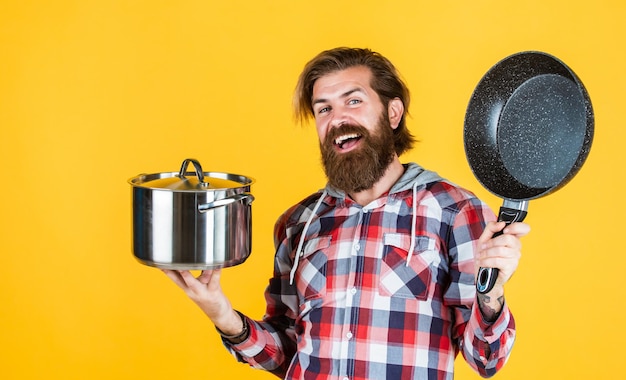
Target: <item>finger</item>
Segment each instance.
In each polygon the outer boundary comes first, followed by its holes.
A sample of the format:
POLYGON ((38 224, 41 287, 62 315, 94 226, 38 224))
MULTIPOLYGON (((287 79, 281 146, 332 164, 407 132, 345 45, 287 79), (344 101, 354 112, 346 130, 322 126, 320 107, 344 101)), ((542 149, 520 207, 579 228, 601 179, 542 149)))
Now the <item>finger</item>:
POLYGON ((519 263, 519 258, 515 257, 506 258, 498 257, 490 258, 484 259, 482 263, 485 267, 489 267, 498 268, 504 278, 504 279, 508 279, 514 272, 517 268, 519 263))
POLYGON ((200 275, 197 278, 198 281, 204 284, 208 284, 213 276, 214 274, 214 270, 203 270, 200 275))
POLYGON ((186 270, 179 270, 178 273, 182 280, 188 288, 191 288, 197 285, 199 282, 191 272, 192 271, 186 270))
POLYGON ((163 269, 162 272, 171 280, 178 286, 183 289, 187 289, 187 286, 180 275, 179 275, 178 271, 173 270, 163 269))
POLYGON ((219 284, 220 270, 210 270, 208 271, 203 271, 197 279, 190 271, 178 271, 185 284, 188 295, 203 296, 212 291, 219 289, 219 284))
POLYGON ((505 222, 489 222, 485 227, 479 239, 480 243, 485 243, 491 239, 496 232, 502 231, 503 228, 505 228, 506 224, 505 222))
POLYGON ((518 237, 521 237, 527 235, 530 231, 530 227, 528 224, 521 222, 517 222, 509 225, 505 227, 503 231, 505 234, 509 234, 514 235, 518 237))
MULTIPOLYGON (((514 249, 520 250, 522 246, 520 238, 526 235, 530 231, 530 227, 526 224, 522 223, 515 223, 505 227, 500 235, 481 242, 481 249, 487 249, 492 247, 501 246, 508 247, 514 249)), ((482 238, 486 238, 490 235, 484 231, 482 238)))
POLYGON ((521 257, 521 250, 504 246, 495 246, 480 252, 476 260, 476 264, 481 267, 493 267, 502 270, 512 266, 516 267, 521 257))
POLYGON ((497 255, 500 251, 500 249, 504 249, 521 250, 522 245, 521 241, 517 236, 509 234, 503 234, 491 239, 482 246, 482 251, 486 251, 493 255, 497 255))
POLYGON ((220 285, 221 273, 221 269, 215 269, 211 275, 209 281, 206 286, 207 286, 210 291, 220 290, 221 284, 220 285))
POLYGON ((477 263, 483 266, 491 267, 493 266, 489 265, 493 260, 519 260, 521 256, 521 251, 517 249, 501 246, 496 246, 480 252, 480 253, 477 259, 477 263))
POLYGON ((484 254, 483 250, 484 251, 498 244, 493 240, 498 239, 493 237, 493 235, 502 230, 505 226, 505 222, 489 222, 485 227, 478 241, 480 251, 479 255, 484 254))
POLYGON ((488 249, 481 251, 476 261, 476 265, 480 267, 488 267, 497 268, 502 272, 506 273, 505 277, 509 277, 518 266, 521 255, 521 250, 503 246, 495 246, 488 249))

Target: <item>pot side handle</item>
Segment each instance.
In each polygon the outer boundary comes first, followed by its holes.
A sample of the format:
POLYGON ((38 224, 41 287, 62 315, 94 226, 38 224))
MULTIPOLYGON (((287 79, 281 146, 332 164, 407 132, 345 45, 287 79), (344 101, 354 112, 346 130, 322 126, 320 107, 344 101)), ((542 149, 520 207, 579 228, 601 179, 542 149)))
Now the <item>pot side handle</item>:
POLYGON ((237 194, 233 196, 226 198, 220 199, 210 203, 198 205, 198 212, 205 213, 213 209, 220 207, 226 206, 238 201, 243 201, 246 205, 250 205, 255 199, 253 195, 249 193, 244 193, 240 194, 237 194))

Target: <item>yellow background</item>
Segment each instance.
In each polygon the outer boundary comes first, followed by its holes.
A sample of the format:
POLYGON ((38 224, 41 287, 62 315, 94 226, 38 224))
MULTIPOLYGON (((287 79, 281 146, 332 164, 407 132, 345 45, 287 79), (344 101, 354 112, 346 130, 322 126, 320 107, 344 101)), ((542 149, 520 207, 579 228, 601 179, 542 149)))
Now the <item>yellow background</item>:
MULTIPOLYGON (((518 339, 510 360, 497 379, 623 379, 623 343, 626 339, 623 287, 626 259, 622 241, 625 133, 626 6, 623 1, 379 1, 152 1, 6 1, 0 1, 0 162, 2 166, 0 243, 0 379, 167 379, 172 378, 269 379, 274 377, 235 362, 223 348, 209 321, 161 272, 137 263, 130 252, 130 188, 127 179, 140 173, 177 171, 184 157, 197 157, 206 170, 238 173, 254 177, 253 252, 247 263, 224 271, 223 286, 237 308, 259 319, 264 309, 262 293, 272 269, 272 227, 282 210, 324 185, 314 128, 294 126, 290 106, 295 80, 305 62, 321 50, 343 45, 374 48, 390 58, 403 74, 413 93, 409 125, 421 142, 402 161, 415 161, 474 191, 497 210, 501 202, 478 185, 465 160, 461 135, 466 105, 478 80, 496 61, 521 50, 541 50, 559 57, 579 75, 591 95, 596 117, 596 134, 591 154, 578 176, 559 192, 531 202, 527 220, 534 230, 524 241, 523 259, 506 292, 518 324, 518 339)), ((478 379, 458 357, 456 379, 478 379)))

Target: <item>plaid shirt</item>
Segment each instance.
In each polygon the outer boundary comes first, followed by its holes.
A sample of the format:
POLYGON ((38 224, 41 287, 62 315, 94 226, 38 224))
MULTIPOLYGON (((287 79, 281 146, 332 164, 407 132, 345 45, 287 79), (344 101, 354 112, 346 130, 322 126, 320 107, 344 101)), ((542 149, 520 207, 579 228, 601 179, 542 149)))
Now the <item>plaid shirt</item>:
POLYGON ((321 199, 319 193, 312 195, 283 214, 276 224, 275 237, 277 249, 274 274, 266 291, 267 309, 263 321, 248 320, 251 332, 247 341, 234 345, 225 341, 225 345, 239 360, 289 379, 452 379, 455 358, 460 351, 471 367, 483 376, 491 376, 506 363, 515 336, 514 321, 506 304, 494 324, 484 321, 475 302, 474 257, 477 241, 487 221, 496 219, 487 206, 470 193, 413 164, 408 164, 404 175, 389 193, 363 207, 329 187, 321 199), (300 236, 306 235, 295 273, 294 285, 289 284, 300 236), (408 253, 412 244, 415 248, 412 256, 408 253))

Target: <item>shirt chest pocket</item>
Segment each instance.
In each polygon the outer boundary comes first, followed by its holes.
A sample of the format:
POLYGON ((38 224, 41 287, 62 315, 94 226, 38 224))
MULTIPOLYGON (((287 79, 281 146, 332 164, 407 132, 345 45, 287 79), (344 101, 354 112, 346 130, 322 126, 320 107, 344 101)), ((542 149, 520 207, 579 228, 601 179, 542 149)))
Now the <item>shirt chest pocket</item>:
POLYGON ((436 261, 439 260, 439 255, 435 248, 435 241, 427 236, 417 236, 413 253, 408 266, 407 263, 408 253, 411 243, 411 238, 407 235, 392 233, 386 233, 384 237, 384 244, 380 270, 380 282, 379 293, 384 296, 423 300, 427 300, 432 277, 432 268, 436 267, 436 261))
POLYGON ((305 300, 322 297, 326 294, 326 281, 328 257, 326 252, 330 246, 331 240, 331 236, 322 236, 309 239, 305 242, 299 262, 296 279, 297 288, 301 299, 305 300))

